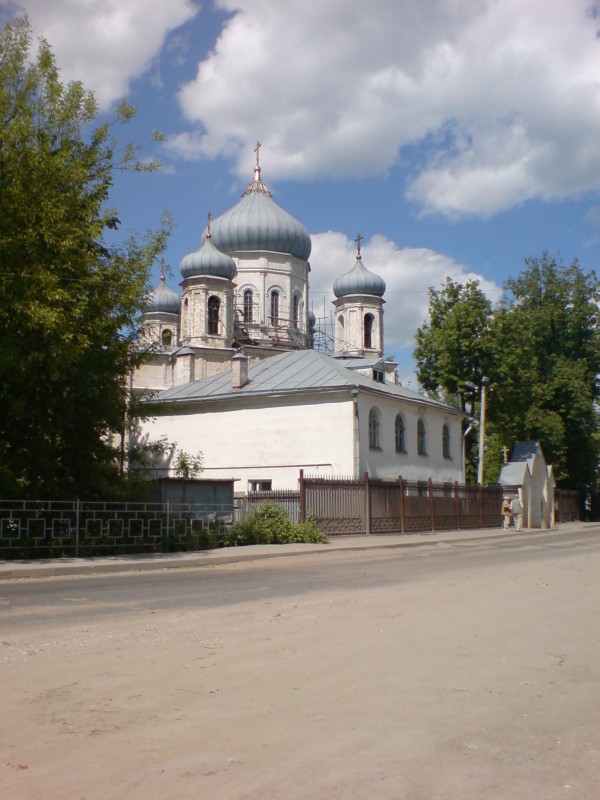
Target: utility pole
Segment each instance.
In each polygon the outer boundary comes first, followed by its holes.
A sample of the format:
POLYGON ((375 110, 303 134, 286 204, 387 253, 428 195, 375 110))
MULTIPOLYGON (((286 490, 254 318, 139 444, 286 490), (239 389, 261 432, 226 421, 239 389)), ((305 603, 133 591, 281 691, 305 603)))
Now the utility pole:
POLYGON ((483 486, 484 476, 484 458, 485 436, 486 410, 486 387, 489 382, 489 378, 483 377, 481 380, 480 414, 479 456, 478 463, 478 484, 483 486))
POLYGON ((485 434, 486 412, 486 388, 489 383, 489 378, 484 376, 481 379, 479 388, 474 382, 466 381, 463 385, 473 393, 480 391, 480 412, 479 435, 478 475, 478 484, 483 486, 484 470, 485 434))

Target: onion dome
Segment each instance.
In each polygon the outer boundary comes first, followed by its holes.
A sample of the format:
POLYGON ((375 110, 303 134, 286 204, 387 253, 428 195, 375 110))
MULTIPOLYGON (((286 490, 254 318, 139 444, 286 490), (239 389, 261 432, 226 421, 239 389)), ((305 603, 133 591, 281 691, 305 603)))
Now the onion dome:
POLYGON ((213 241, 217 248, 226 253, 245 251, 263 251, 284 253, 306 261, 309 257, 311 250, 311 241, 309 233, 300 222, 295 219, 274 202, 270 193, 260 177, 261 168, 258 164, 258 150, 261 144, 257 143, 257 160, 254 177, 239 202, 232 208, 214 220, 212 228, 213 241))
POLYGON ((162 312, 161 313, 180 314, 180 296, 166 285, 164 274, 161 274, 160 283, 151 293, 147 304, 144 309, 143 314, 162 312))
POLYGON ((237 275, 237 269, 234 260, 218 249, 215 245, 211 231, 210 215, 208 225, 203 244, 198 250, 185 256, 180 263, 180 274, 185 278, 205 276, 218 277, 232 280, 237 275))
POLYGON ((386 288, 385 281, 379 276, 371 272, 363 265, 361 257, 360 245, 361 235, 356 238, 358 243, 356 260, 353 268, 348 272, 338 277, 335 281, 333 287, 333 292, 337 298, 358 294, 369 295, 380 297, 384 295, 386 288))

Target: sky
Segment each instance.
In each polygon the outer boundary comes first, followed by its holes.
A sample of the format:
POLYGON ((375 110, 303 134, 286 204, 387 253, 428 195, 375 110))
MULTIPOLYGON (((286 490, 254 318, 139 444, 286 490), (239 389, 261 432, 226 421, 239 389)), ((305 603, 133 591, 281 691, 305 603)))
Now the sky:
POLYGON ((124 97, 138 109, 134 121, 116 134, 120 140, 145 144, 143 158, 159 157, 163 166, 154 174, 117 174, 111 204, 118 209, 124 234, 158 227, 163 212, 169 212, 175 225, 165 257, 172 271, 166 282, 177 290, 181 257, 198 248, 208 212, 218 216, 236 203, 253 176, 255 142, 260 141, 261 174, 276 202, 304 224, 312 236, 310 291, 316 319, 330 321, 333 280, 354 266, 356 234, 361 233, 363 264, 386 280, 385 332, 386 354, 398 359, 400 380, 413 381, 411 356, 416 328, 427 318, 428 287, 440 288, 448 277, 461 282, 475 278, 494 303, 501 297, 504 282, 524 269, 524 260, 547 252, 569 264, 576 257, 586 271, 595 269, 600 251, 600 0, 239 0, 0 0, 0 23, 27 12, 34 34, 49 41, 64 80, 79 80, 96 95, 101 119, 114 117, 115 104, 124 97), (162 143, 151 143, 154 129, 165 135, 162 143))

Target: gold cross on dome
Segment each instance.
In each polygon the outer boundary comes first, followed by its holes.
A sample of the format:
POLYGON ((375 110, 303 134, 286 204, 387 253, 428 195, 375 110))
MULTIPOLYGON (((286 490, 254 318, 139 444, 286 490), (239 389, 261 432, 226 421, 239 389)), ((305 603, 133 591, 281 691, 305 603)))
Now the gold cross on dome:
POLYGON ((255 146, 254 151, 256 154, 256 166, 258 169, 259 165, 259 152, 261 145, 262 147, 261 142, 257 141, 255 146))

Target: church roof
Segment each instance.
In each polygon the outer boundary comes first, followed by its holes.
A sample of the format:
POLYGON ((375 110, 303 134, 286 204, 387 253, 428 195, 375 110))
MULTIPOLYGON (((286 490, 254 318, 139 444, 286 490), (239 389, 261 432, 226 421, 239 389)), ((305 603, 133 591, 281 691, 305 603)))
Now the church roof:
POLYGON ((361 256, 359 254, 352 269, 346 273, 338 277, 333 284, 333 291, 336 297, 339 298, 356 294, 363 294, 381 297, 385 294, 386 286, 385 281, 379 276, 371 272, 363 265, 361 256))
POLYGON ((152 292, 149 297, 147 305, 144 307, 143 314, 160 313, 180 314, 180 296, 166 285, 165 276, 161 274, 161 279, 160 283, 152 292))
POLYGON ((180 263, 180 272, 184 278, 207 276, 224 278, 231 280, 236 277, 237 271, 236 265, 232 258, 215 247, 210 230, 206 234, 203 244, 198 250, 185 256, 180 263))
POLYGON ((260 168, 257 163, 254 179, 247 188, 240 201, 232 208, 214 220, 212 224, 212 235, 215 246, 221 251, 228 254, 247 251, 260 251, 285 253, 307 261, 311 251, 311 240, 308 232, 303 225, 274 202, 270 193, 260 177, 260 168))
POLYGON ((169 388, 147 402, 186 404, 245 397, 252 398, 298 394, 316 391, 320 392, 359 389, 366 389, 374 393, 445 410, 449 413, 460 414, 457 410, 397 384, 381 384, 346 367, 330 356, 313 350, 301 350, 288 352, 259 361, 248 368, 248 384, 239 389, 232 389, 231 370, 201 380, 169 388))

